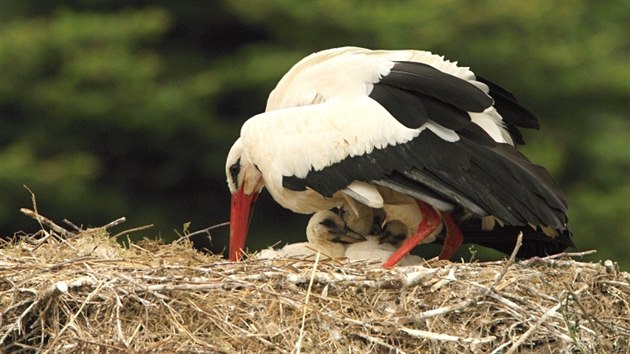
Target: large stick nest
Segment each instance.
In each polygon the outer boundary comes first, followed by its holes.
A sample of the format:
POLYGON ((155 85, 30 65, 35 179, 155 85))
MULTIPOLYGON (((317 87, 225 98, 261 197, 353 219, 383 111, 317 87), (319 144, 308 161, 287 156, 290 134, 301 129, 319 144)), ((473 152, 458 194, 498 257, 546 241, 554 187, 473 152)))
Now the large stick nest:
POLYGON ((0 246, 0 352, 147 352, 151 351, 222 352, 499 352, 630 352, 630 273, 620 272, 614 262, 586 263, 559 256, 516 262, 511 259, 493 262, 454 263, 429 259, 424 265, 382 270, 373 262, 349 262, 319 257, 304 259, 249 260, 235 263, 195 251, 187 241, 168 244, 147 240, 124 248, 103 228, 67 231, 55 225, 0 246))

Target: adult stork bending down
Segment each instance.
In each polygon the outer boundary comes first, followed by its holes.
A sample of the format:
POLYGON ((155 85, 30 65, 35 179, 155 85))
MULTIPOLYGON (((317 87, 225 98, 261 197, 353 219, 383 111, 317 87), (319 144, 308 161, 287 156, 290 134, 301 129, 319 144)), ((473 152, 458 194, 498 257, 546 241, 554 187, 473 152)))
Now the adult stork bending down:
POLYGON ((344 47, 313 53, 297 63, 280 81, 269 97, 266 112, 252 117, 242 126, 241 135, 229 152, 226 165, 227 182, 232 195, 229 258, 235 261, 244 247, 253 204, 264 186, 282 207, 301 213, 309 213, 341 206, 347 210, 358 210, 357 205, 362 204, 375 208, 394 206, 409 206, 409 213, 416 213, 421 222, 415 232, 383 266, 392 266, 423 240, 436 234, 443 223, 447 231, 441 258, 450 258, 462 241, 462 235, 449 212, 462 210, 490 230, 495 224, 539 230, 549 237, 569 234, 566 215, 567 205, 560 189, 545 169, 532 163, 513 146, 524 142, 518 128, 538 128, 538 120, 507 91, 489 81, 476 77, 470 70, 429 52, 412 50, 376 51, 353 47, 344 47))

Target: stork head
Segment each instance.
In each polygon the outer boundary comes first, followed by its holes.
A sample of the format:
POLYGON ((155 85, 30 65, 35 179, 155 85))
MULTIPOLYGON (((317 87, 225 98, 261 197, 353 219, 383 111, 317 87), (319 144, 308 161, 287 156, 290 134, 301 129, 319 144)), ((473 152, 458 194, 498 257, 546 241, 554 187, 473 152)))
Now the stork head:
POLYGON ((408 228, 402 221, 398 220, 393 220, 386 223, 383 227, 381 232, 379 236, 379 244, 388 243, 398 247, 405 241, 408 235, 408 228))
POLYGON ((319 241, 325 241, 334 242, 342 244, 354 243, 356 242, 365 241, 365 237, 362 235, 349 228, 340 215, 335 212, 328 210, 323 210, 315 213, 309 221, 306 231, 308 242, 315 243, 319 241))
POLYGON ((240 254, 244 248, 250 220, 254 204, 260 192, 264 186, 264 181, 261 173, 251 161, 245 152, 240 137, 231 148, 226 161, 226 173, 228 186, 232 195, 231 200, 230 231, 229 260, 238 260, 240 254))

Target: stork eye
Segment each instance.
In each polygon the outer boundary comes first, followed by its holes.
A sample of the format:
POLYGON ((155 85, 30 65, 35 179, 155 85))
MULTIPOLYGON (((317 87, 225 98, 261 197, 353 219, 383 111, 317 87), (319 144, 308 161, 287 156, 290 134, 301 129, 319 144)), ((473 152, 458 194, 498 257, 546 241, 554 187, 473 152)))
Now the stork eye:
POLYGON ((406 234, 395 234, 397 235, 393 235, 393 240, 397 243, 403 242, 407 238, 406 234))
POLYGON ((238 176, 240 172, 241 168, 240 161, 242 160, 239 158, 236 162, 229 167, 229 171, 230 177, 236 186, 238 183, 238 176))
POLYGON ((328 228, 334 228, 338 225, 332 219, 328 218, 320 222, 320 224, 328 228))
POLYGON ((342 212, 341 208, 337 207, 334 207, 330 209, 330 211, 340 216, 342 216, 342 212))

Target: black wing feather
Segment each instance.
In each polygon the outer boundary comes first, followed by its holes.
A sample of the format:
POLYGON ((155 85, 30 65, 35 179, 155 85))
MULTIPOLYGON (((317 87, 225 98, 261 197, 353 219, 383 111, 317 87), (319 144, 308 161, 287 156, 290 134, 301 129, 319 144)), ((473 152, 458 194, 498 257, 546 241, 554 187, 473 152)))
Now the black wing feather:
POLYGON ((374 85, 370 97, 378 102, 404 125, 410 128, 418 128, 430 120, 458 133, 460 140, 453 142, 445 141, 426 128, 414 139, 405 143, 374 150, 368 154, 350 157, 318 171, 310 171, 305 179, 287 175, 282 180, 285 188, 298 191, 310 188, 327 197, 345 188, 355 180, 369 182, 391 188, 418 199, 437 202, 444 207, 462 206, 478 217, 492 215, 507 225, 522 226, 530 224, 551 226, 559 230, 567 230, 566 202, 558 186, 545 169, 532 163, 512 146, 496 142, 479 126, 471 122, 468 112, 482 112, 493 104, 502 116, 515 143, 523 142, 517 127, 538 128, 538 122, 535 116, 519 104, 511 93, 490 81, 481 78, 477 79, 489 86, 489 95, 467 81, 425 64, 413 62, 396 62, 390 72, 374 85))
MULTIPOLYGON (((380 82, 375 84, 369 96, 375 100, 403 125, 413 129, 418 128, 430 120, 444 127, 461 133, 476 141, 486 145, 495 143, 493 139, 482 129, 471 121, 469 112, 482 112, 493 104, 492 98, 475 86, 465 80, 443 72, 423 63, 409 62, 396 62, 389 74, 381 78, 380 82)), ((520 138, 520 132, 516 131, 516 138, 520 138)))
POLYGON ((470 115, 465 111, 459 109, 452 105, 447 104, 429 96, 424 96, 422 100, 426 110, 428 118, 446 128, 457 131, 461 130, 470 125, 474 125, 471 121, 470 115))
POLYGON ((375 100, 389 112, 394 117, 402 124, 409 128, 415 129, 420 127, 428 121, 428 117, 427 112, 422 101, 410 92, 387 85, 382 84, 378 84, 373 87, 370 97, 375 100))
POLYGON ((443 72, 429 65, 416 62, 397 61, 388 74, 381 79, 381 83, 411 91, 430 97, 454 106, 460 110, 472 112, 482 112, 493 104, 493 99, 475 86, 466 81, 455 76, 443 72))
POLYGON ((524 106, 520 105, 514 95, 505 89, 493 82, 482 77, 476 77, 477 81, 484 83, 489 87, 489 94, 494 100, 494 106, 497 111, 502 117, 511 136, 514 142, 521 145, 525 144, 522 134, 518 128, 522 128, 539 129, 539 124, 538 120, 534 114, 524 106))
MULTIPOLYGON (((479 219, 472 219, 458 224, 463 235, 463 243, 467 245, 471 243, 494 249, 506 254, 510 254, 514 250, 519 232, 523 233, 522 243, 516 255, 517 258, 522 259, 534 257, 542 257, 563 252, 570 247, 575 248, 571 235, 570 230, 563 230, 559 232, 558 236, 554 237, 547 236, 539 229, 533 229, 529 227, 505 226, 497 226, 492 230, 485 231, 481 229, 481 223, 479 219)), ((434 243, 439 244, 444 244, 444 233, 439 235, 434 243)))
POLYGON ((468 112, 481 112, 493 105, 502 118, 509 133, 515 144, 525 144, 520 128, 528 128, 539 129, 539 124, 535 115, 519 103, 513 94, 491 81, 481 77, 477 77, 477 81, 486 84, 489 89, 488 95, 464 79, 443 72, 425 63, 397 61, 388 74, 381 78, 380 82, 375 84, 370 96, 384 107, 405 126, 416 129, 429 119, 445 127, 459 132, 463 131, 472 139, 476 139, 471 135, 479 133, 488 136, 478 130, 468 128, 476 124, 471 123, 468 112))
MULTIPOLYGON (((310 171, 304 180, 304 185, 328 197, 356 180, 365 182, 384 181, 412 188, 415 183, 422 185, 422 189, 429 189, 443 201, 455 205, 462 205, 477 216, 493 215, 506 224, 521 226, 531 224, 550 226, 561 230, 566 229, 566 203, 559 188, 544 169, 530 162, 517 152, 511 153, 505 152, 515 148, 505 144, 490 146, 480 145, 463 137, 459 141, 451 142, 443 140, 427 128, 414 139, 406 143, 375 150, 368 154, 350 157, 319 171, 310 171), (408 179, 405 183, 401 182, 402 177, 408 179)), ((290 189, 296 185, 293 177, 284 177, 283 185, 290 189)))
POLYGON ((518 127, 534 129, 539 129, 539 124, 538 120, 534 114, 524 106, 520 105, 514 95, 499 85, 485 78, 477 76, 476 80, 487 85, 490 89, 489 94, 494 100, 494 106, 501 115, 506 123, 510 123, 518 127))

